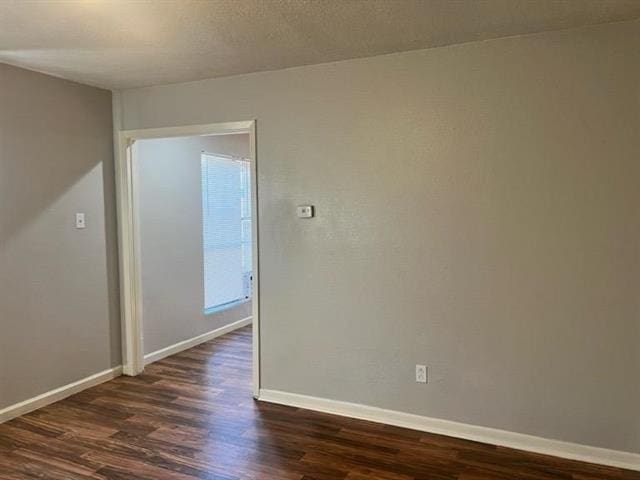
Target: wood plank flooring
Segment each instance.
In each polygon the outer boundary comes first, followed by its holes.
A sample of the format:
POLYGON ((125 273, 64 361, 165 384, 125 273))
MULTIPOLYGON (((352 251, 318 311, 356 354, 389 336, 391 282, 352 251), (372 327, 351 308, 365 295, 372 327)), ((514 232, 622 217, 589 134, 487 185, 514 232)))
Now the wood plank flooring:
POLYGON ((0 426, 0 479, 5 480, 48 479, 55 480, 105 479, 124 480, 262 479, 267 480, 553 480, 640 480, 640 473, 596 466, 362 421, 254 401, 251 397, 251 329, 245 328, 148 366, 144 374, 135 378, 121 377, 0 426))

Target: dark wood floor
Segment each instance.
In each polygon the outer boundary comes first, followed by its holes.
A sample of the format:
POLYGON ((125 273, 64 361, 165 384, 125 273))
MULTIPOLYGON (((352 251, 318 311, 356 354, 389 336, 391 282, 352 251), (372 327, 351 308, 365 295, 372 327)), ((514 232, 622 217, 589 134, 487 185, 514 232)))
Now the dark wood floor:
POLYGON ((4 480, 49 479, 63 480, 90 479, 134 480, 145 479, 191 480, 196 479, 361 480, 365 479, 394 480, 428 479, 493 480, 575 479, 584 480, 640 479, 640 473, 595 466, 435 435, 254 401, 251 397, 251 331, 248 327, 148 366, 144 374, 135 378, 121 377, 25 416, 0 425, 0 478, 4 480))

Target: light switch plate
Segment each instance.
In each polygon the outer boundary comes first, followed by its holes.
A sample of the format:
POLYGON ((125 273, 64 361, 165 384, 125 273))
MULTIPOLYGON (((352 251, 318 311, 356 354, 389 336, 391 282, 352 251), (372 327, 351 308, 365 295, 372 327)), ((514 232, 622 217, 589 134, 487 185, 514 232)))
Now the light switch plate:
POLYGON ((302 205, 297 207, 297 214, 298 218, 312 218, 314 215, 314 207, 311 205, 302 205))
POLYGON ((84 213, 76 213, 75 219, 75 223, 76 229, 82 229, 86 228, 85 215, 84 213))

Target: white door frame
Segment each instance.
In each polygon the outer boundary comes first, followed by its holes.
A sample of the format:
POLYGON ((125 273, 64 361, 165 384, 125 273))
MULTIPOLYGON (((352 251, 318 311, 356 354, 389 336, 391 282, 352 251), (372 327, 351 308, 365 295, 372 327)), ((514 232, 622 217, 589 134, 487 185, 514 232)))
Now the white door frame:
POLYGON ((253 396, 258 397, 260 385, 259 298, 258 195, 255 120, 245 121, 136 130, 122 130, 117 133, 117 149, 115 157, 116 185, 116 195, 118 211, 118 228, 122 330, 123 374, 133 376, 137 375, 144 370, 140 254, 140 237, 132 152, 131 147, 136 140, 142 139, 242 133, 249 133, 252 189, 252 249, 253 287, 252 310, 253 340, 253 396))

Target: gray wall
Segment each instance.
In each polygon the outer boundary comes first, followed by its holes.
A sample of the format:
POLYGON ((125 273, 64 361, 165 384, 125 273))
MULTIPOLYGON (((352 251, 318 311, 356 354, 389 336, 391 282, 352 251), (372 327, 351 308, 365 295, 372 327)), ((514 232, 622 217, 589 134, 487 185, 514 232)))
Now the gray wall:
POLYGON ((491 41, 243 76, 124 91, 122 97, 124 128, 158 127, 256 118, 259 178, 262 387, 359 403, 598 446, 640 453, 639 317, 640 313, 640 23, 633 22, 491 41), (317 205, 317 219, 300 221, 295 216, 295 205, 308 202, 317 205), (414 384, 414 364, 429 365, 430 384, 414 384))
POLYGON ((245 318, 251 315, 251 302, 216 313, 204 315, 201 172, 200 152, 219 153, 241 157, 249 157, 249 135, 227 135, 144 140, 134 143, 134 156, 139 208, 143 309, 144 352, 150 353, 245 318))
POLYGON ((114 193, 111 92, 0 64, 0 409, 117 365, 121 365, 114 193), (86 212, 87 229, 78 231, 74 228, 75 212, 86 212))

